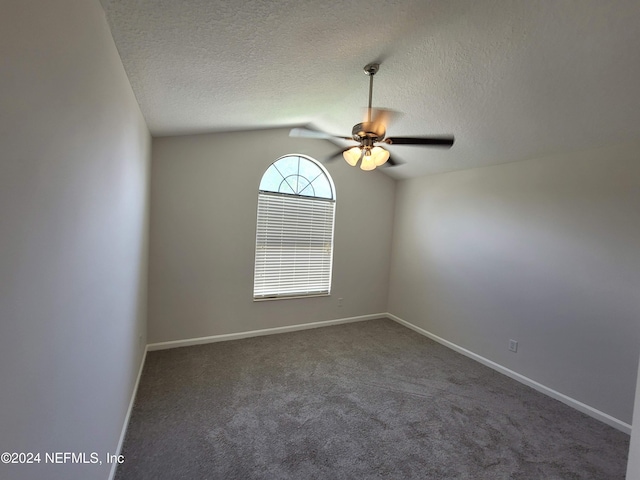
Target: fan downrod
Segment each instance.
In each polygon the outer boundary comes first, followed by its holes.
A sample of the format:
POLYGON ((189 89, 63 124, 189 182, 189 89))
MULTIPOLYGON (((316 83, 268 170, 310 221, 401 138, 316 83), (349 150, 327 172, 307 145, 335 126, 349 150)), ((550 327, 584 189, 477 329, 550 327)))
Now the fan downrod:
POLYGON ((383 126, 374 124, 371 117, 372 107, 373 77, 379 70, 380 64, 378 63, 369 63, 364 68, 364 73, 370 77, 367 116, 367 121, 355 125, 352 130, 352 138, 364 147, 371 147, 373 143, 380 142, 384 139, 386 133, 383 126))

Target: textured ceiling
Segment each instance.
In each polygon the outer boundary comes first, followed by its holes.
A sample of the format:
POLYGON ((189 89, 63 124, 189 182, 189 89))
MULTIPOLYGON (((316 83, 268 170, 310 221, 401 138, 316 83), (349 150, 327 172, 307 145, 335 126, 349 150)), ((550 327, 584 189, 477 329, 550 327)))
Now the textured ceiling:
POLYGON ((376 59, 383 65, 375 78, 373 105, 402 112, 387 129, 390 136, 454 134, 457 142, 452 149, 390 146, 390 150, 404 165, 383 170, 391 176, 400 178, 521 160, 542 155, 636 140, 640 133, 640 1, 617 0, 468 0, 416 1, 384 0, 350 1, 261 0, 243 1, 193 0, 102 0, 119 53, 151 132, 155 136, 310 124, 334 134, 349 135, 353 125, 361 121, 367 101, 368 80, 361 67, 376 59))

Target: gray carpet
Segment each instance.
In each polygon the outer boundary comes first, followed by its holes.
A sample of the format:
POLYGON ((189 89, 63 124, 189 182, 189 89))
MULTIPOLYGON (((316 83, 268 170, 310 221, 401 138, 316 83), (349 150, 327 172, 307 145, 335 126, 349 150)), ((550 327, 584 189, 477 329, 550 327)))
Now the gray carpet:
POLYGON ((624 479, 630 437, 389 320, 383 319, 270 336, 153 352, 149 352, 122 452, 127 460, 118 469, 116 479, 412 479, 624 479))

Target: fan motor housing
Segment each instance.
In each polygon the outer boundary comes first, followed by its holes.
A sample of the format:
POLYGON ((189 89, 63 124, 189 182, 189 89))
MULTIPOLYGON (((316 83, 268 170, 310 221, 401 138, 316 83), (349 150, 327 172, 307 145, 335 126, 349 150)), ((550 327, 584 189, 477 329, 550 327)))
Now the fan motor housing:
POLYGON ((371 144, 382 141, 384 139, 386 132, 381 125, 377 125, 372 122, 364 122, 355 125, 352 130, 352 136, 354 140, 364 144, 371 144))

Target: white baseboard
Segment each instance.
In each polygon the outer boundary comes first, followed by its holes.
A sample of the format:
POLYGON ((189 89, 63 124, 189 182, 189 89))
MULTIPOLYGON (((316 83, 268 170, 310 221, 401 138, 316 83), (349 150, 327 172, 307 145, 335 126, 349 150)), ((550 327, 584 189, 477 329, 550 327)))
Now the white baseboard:
MULTIPOLYGON (((129 404, 125 417, 116 450, 115 455, 120 455, 121 453, 133 407, 145 362, 148 349, 145 347, 135 383, 134 386, 129 404)), ((109 476, 109 480, 114 480, 118 464, 119 463, 113 461, 109 476)))
POLYGON ((423 335, 447 347, 497 371, 557 400, 576 409, 577 410, 590 416, 625 433, 631 434, 632 426, 594 408, 557 391, 539 383, 529 378, 468 350, 412 324, 390 313, 386 313, 386 317, 423 335))
POLYGON ((153 351, 181 347, 226 341, 266 335, 276 334, 335 325, 362 321, 381 318, 385 318, 389 315, 385 313, 373 314, 323 321, 279 327, 250 331, 235 333, 210 336, 149 344, 147 346, 147 351, 153 351))

